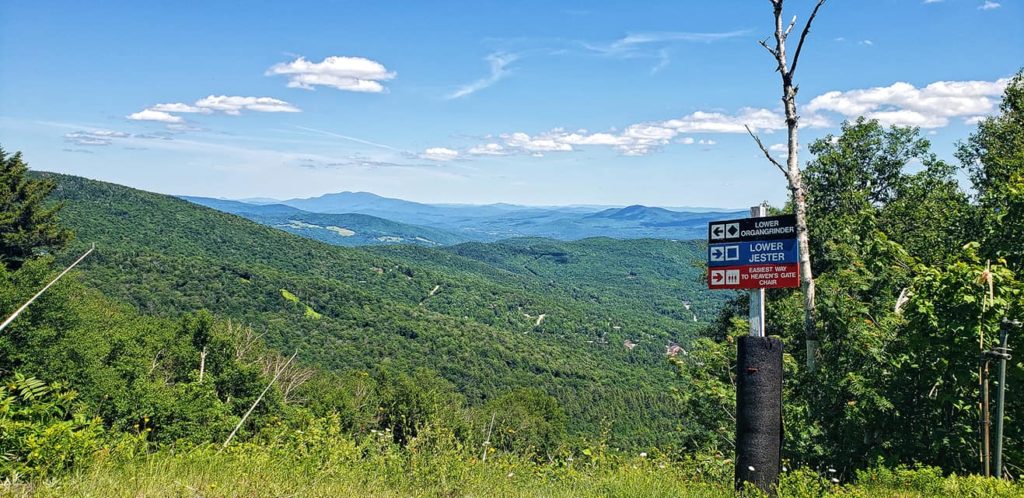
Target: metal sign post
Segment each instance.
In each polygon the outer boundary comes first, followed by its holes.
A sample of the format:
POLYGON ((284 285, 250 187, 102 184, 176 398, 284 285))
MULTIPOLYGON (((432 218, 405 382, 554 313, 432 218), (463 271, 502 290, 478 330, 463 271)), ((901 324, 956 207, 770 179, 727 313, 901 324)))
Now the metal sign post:
POLYGON ((993 357, 999 360, 999 384, 997 396, 996 434, 994 464, 994 476, 1001 479, 1003 474, 1002 463, 1004 413, 1006 382, 1006 363, 1011 357, 1008 345, 1008 335, 1012 329, 1020 329, 1021 323, 1016 321, 1003 320, 1000 329, 1000 346, 991 352, 993 357))
POLYGON ((765 288, 799 287, 799 264, 795 217, 791 215, 768 217, 765 206, 751 207, 751 218, 710 222, 708 232, 708 284, 710 289, 745 289, 749 291, 749 335, 737 340, 736 393, 736 441, 735 482, 738 489, 749 483, 772 495, 777 487, 781 466, 782 418, 782 345, 781 339, 766 337, 765 304, 765 288))
MULTIPOLYGON (((749 291, 749 335, 753 337, 765 337, 765 292, 764 288, 758 288, 749 291)), ((767 216, 767 209, 764 205, 755 206, 750 208, 751 218, 762 218, 767 216)))

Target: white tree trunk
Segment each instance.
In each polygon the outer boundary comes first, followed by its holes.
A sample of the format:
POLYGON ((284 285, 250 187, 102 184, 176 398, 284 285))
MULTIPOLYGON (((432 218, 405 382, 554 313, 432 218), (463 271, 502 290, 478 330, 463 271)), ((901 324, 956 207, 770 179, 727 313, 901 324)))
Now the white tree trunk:
POLYGON ((755 134, 753 130, 748 130, 768 160, 779 168, 787 179, 795 211, 800 258, 800 278, 804 312, 804 330, 806 345, 806 364, 808 371, 816 371, 819 352, 819 338, 816 325, 815 306, 815 285, 811 264, 805 190, 799 163, 799 143, 798 139, 799 117, 797 110, 796 97, 798 89, 793 82, 794 75, 805 40, 815 16, 825 0, 818 1, 803 29, 794 55, 790 64, 786 52, 786 41, 796 22, 796 17, 784 29, 783 14, 783 0, 771 0, 773 6, 775 25, 775 48, 770 47, 765 41, 760 42, 775 58, 782 83, 783 94, 782 99, 784 105, 788 135, 787 152, 787 161, 785 166, 778 162, 755 134))

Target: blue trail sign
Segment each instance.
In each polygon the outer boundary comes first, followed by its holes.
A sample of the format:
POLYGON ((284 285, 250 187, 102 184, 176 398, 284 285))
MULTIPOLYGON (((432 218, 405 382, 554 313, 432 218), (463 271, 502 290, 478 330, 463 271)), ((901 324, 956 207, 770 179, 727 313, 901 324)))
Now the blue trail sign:
POLYGON ((724 244, 711 244, 708 248, 708 265, 712 267, 725 266, 772 264, 786 264, 798 262, 798 246, 795 239, 739 242, 724 244))
POLYGON ((799 265, 795 215, 783 215, 771 217, 758 217, 710 222, 708 228, 708 284, 710 289, 755 289, 799 287, 799 265))

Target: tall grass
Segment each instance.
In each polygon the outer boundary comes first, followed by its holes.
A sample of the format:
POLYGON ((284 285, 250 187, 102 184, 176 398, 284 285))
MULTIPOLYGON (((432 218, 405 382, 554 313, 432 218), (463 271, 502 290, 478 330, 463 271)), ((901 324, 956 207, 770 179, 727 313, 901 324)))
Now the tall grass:
MULTIPOLYGON (((672 459, 659 455, 630 455, 607 453, 603 444, 545 462, 495 451, 484 462, 476 449, 466 448, 450 433, 426 430, 404 448, 392 443, 390 433, 377 433, 358 441, 340 434, 337 429, 315 424, 304 431, 295 431, 257 442, 239 443, 223 451, 216 445, 165 448, 152 452, 129 448, 98 453, 91 464, 57 477, 24 482, 12 477, 0 485, 0 496, 33 497, 395 497, 733 497, 731 460, 712 456, 672 459)), ((802 470, 783 472, 779 496, 808 497, 833 496, 870 497, 1024 497, 1024 485, 976 477, 945 476, 936 468, 879 468, 857 473, 854 483, 840 485, 832 482, 828 475, 802 470)))

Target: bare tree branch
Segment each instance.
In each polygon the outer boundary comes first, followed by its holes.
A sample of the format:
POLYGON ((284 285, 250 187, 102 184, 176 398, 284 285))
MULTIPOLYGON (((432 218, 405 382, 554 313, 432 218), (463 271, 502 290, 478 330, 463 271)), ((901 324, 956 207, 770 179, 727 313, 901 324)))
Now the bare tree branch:
POLYGON ((759 44, 765 48, 773 57, 777 58, 777 54, 776 51, 767 45, 767 39, 759 40, 759 44))
POLYGON ((783 37, 784 39, 788 38, 788 37, 795 25, 797 19, 797 15, 794 15, 789 25, 785 31, 783 37))
POLYGON ((810 30, 811 25, 819 10, 826 1, 827 0, 819 0, 816 5, 806 23, 800 37, 789 72, 790 79, 795 72, 804 42, 810 30))
POLYGON ((156 369, 159 364, 160 357, 161 357, 165 349, 160 349, 156 354, 152 362, 151 367, 146 375, 151 375, 156 369))
POLYGON ((753 139, 764 154, 768 161, 775 165, 783 174, 788 179, 789 175, 785 167, 773 157, 760 139, 752 130, 748 125, 744 125, 748 133, 753 139))

